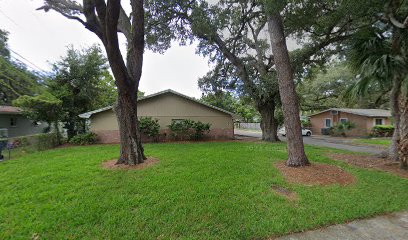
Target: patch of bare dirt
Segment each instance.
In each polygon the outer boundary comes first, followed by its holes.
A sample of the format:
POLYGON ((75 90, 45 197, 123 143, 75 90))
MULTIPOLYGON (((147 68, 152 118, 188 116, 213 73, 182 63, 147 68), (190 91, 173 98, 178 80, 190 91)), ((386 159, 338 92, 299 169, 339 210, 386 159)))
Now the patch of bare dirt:
POLYGON ((289 190, 285 188, 275 185, 273 185, 272 188, 273 191, 277 194, 286 198, 291 201, 295 201, 299 199, 298 198, 297 193, 289 190))
POLYGON ((408 171, 400 169, 399 163, 391 161, 385 158, 380 158, 372 156, 364 155, 343 154, 337 153, 331 153, 326 155, 332 159, 342 161, 347 163, 358 167, 376 169, 388 172, 399 176, 404 178, 408 178, 408 171))
POLYGON ((340 168, 336 166, 324 164, 320 164, 314 163, 308 166, 302 167, 287 167, 284 162, 279 162, 275 164, 277 168, 283 175, 287 181, 291 183, 312 186, 316 185, 323 186, 335 184, 343 185, 342 186, 351 184, 355 182, 355 177, 340 168))
POLYGON ((114 170, 140 170, 154 165, 160 162, 158 161, 160 160, 153 158, 148 158, 141 164, 135 165, 117 164, 117 159, 106 161, 102 163, 102 167, 105 169, 114 170))

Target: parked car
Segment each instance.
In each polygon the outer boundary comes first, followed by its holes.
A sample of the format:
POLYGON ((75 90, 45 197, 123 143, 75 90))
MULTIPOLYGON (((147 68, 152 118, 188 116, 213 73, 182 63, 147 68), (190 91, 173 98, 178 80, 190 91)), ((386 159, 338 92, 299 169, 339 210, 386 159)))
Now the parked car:
MULTIPOLYGON (((302 135, 305 136, 311 136, 312 134, 311 130, 307 129, 302 127, 302 135)), ((283 127, 279 129, 278 134, 284 136, 286 136, 286 131, 285 127, 283 127)))

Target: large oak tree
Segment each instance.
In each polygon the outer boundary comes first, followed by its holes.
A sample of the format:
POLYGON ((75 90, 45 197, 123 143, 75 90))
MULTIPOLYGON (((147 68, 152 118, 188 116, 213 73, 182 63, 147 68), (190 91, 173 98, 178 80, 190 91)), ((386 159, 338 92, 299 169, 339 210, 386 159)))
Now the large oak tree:
POLYGON ((108 60, 118 89, 118 98, 114 107, 117 117, 119 128, 121 143, 120 156, 118 162, 131 165, 135 165, 141 163, 146 159, 141 141, 141 136, 137 119, 137 107, 136 103, 139 84, 142 72, 143 54, 145 47, 145 13, 143 0, 131 0, 130 3, 132 12, 131 17, 127 15, 121 4, 121 0, 109 0, 106 2, 103 0, 84 0, 82 5, 75 1, 67 0, 46 0, 40 9, 47 11, 51 9, 56 11, 65 17, 79 22, 87 29, 95 34, 101 41, 106 51, 108 60), (127 55, 125 61, 120 51, 118 35, 119 31, 125 35, 127 42, 127 55))

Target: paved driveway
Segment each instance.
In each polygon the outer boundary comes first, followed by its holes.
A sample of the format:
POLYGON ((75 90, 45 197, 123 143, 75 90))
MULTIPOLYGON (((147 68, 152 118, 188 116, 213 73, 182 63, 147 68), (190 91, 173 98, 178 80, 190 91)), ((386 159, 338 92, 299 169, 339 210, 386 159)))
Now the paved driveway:
POLYGON ((397 240, 404 240, 408 239, 408 211, 388 215, 380 216, 374 218, 354 221, 349 223, 330 226, 326 228, 289 235, 278 238, 275 240, 325 240, 329 239, 336 240, 386 240, 390 239, 397 240))
MULTIPOLYGON (((380 154, 385 150, 374 147, 364 146, 356 146, 347 144, 340 142, 336 142, 336 140, 334 139, 330 139, 330 142, 328 139, 313 137, 303 137, 303 140, 305 144, 332 148, 351 151, 358 152, 374 154, 380 154)), ((248 136, 250 137, 261 138, 262 134, 258 131, 253 131, 241 130, 235 129, 234 131, 235 135, 248 136)), ((286 137, 280 137, 281 141, 286 141, 286 137)))

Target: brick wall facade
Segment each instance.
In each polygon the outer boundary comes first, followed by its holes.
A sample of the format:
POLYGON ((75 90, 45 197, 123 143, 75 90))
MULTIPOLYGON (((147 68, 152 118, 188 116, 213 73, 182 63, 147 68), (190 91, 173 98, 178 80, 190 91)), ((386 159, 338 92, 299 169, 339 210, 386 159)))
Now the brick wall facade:
MULTIPOLYGON (((211 130, 208 134, 204 135, 203 140, 226 140, 233 139, 234 137, 234 130, 232 129, 211 129, 211 130)), ((118 130, 102 130, 98 131, 94 132, 98 135, 98 142, 103 143, 120 143, 120 139, 119 132, 118 130)), ((168 141, 172 141, 176 140, 171 136, 170 130, 166 129, 160 131, 160 135, 157 140, 157 141, 162 142, 168 141)), ((142 142, 151 142, 154 140, 146 136, 142 136, 142 142)))

